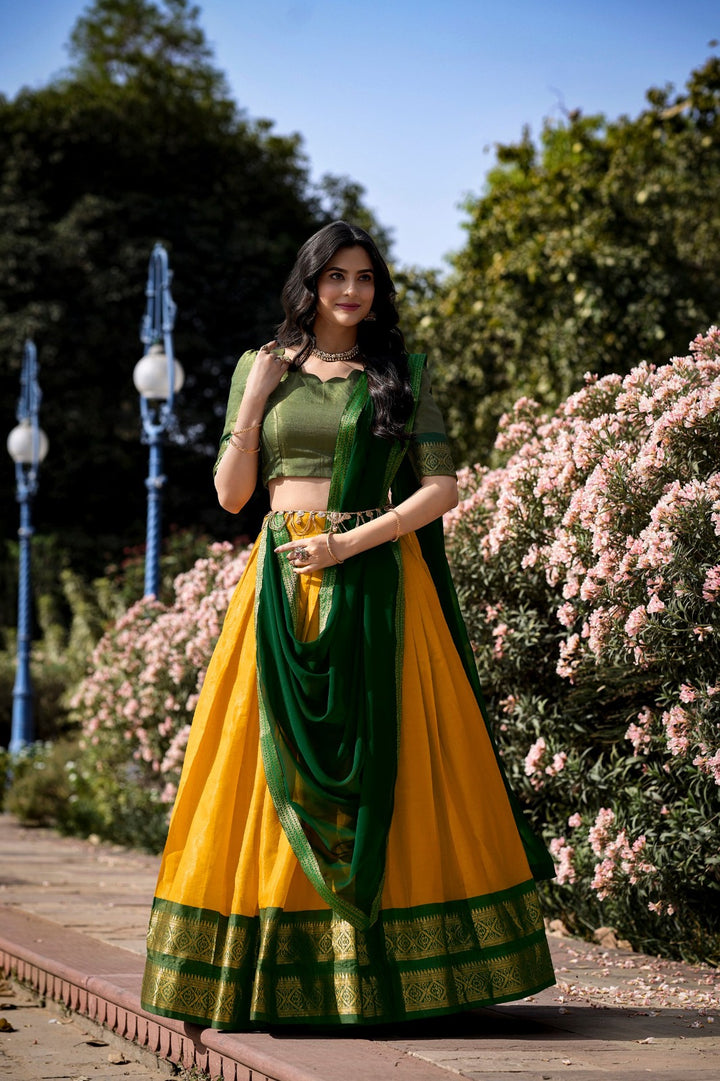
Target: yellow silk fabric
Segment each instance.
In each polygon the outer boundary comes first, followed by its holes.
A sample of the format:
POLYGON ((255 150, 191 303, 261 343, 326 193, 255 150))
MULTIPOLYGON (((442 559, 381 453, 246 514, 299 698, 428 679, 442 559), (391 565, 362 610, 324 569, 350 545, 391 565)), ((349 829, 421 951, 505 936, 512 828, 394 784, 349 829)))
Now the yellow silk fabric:
MULTIPOLYGON (((389 834, 382 909, 404 908, 487 895, 527 881, 531 875, 479 709, 456 652, 416 538, 412 534, 401 539, 405 593, 401 734, 394 812, 389 834)), ((254 611, 257 547, 234 595, 200 695, 156 891, 157 897, 191 907, 249 916, 268 908, 301 911, 327 908, 302 871, 283 832, 266 785, 260 750, 255 660, 254 611)), ((302 575, 305 639, 310 640, 317 632, 320 575, 302 575)))

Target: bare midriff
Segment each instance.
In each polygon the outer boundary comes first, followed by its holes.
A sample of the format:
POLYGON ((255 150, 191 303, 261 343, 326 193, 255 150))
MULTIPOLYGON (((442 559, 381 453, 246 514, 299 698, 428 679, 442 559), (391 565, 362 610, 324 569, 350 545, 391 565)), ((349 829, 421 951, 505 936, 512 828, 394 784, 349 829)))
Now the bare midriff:
POLYGON ((271 480, 268 485, 271 511, 306 510, 322 511, 327 509, 330 486, 330 478, 318 477, 278 477, 271 480))

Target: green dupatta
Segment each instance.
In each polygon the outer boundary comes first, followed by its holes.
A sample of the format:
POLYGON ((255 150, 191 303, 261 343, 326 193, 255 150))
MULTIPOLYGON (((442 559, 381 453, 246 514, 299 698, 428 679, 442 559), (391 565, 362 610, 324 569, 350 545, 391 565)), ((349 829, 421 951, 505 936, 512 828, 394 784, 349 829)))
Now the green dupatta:
MULTIPOLYGON (((385 543, 324 572, 319 601, 320 623, 317 639, 305 643, 297 637, 297 579, 284 554, 276 555, 273 548, 290 539, 286 527, 277 527, 271 515, 263 528, 258 559, 255 618, 261 746, 267 784, 284 831, 305 874, 331 910, 360 930, 369 927, 377 917, 383 885, 386 843, 392 815, 400 730, 404 598, 399 544, 385 543)), ((340 421, 328 505, 330 511, 361 511, 386 505, 391 486, 396 504, 418 486, 406 453, 407 444, 379 439, 370 432, 373 410, 365 375, 361 375, 340 421)), ((477 698, 483 710, 478 678, 444 552, 440 520, 417 532, 423 552, 436 584, 445 616, 477 698)), ((547 850, 532 833, 510 788, 507 789, 534 876, 550 877, 555 872, 547 850)), ((413 355, 408 359, 416 408, 425 356, 413 355)))

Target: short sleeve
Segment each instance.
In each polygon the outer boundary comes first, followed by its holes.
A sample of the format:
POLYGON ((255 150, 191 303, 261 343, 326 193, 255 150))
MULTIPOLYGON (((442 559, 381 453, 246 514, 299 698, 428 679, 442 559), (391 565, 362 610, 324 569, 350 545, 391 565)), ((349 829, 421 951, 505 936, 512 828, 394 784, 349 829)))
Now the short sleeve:
POLYGON ((455 476, 456 473, 442 415, 432 395, 430 378, 426 367, 422 373, 420 392, 410 444, 408 453, 419 481, 428 476, 455 476))
POLYGON ((215 474, 229 442, 232 431, 235 426, 247 380, 250 370, 257 354, 254 349, 246 352, 240 357, 232 377, 227 406, 224 430, 220 441, 218 455, 213 468, 213 474, 215 474))

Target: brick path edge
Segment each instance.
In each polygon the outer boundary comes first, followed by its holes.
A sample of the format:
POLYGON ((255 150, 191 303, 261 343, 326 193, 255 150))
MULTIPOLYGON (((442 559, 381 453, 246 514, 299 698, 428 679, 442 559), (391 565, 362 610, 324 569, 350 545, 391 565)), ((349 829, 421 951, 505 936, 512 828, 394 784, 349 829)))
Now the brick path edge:
POLYGON ((144 958, 135 953, 99 941, 22 910, 0 904, 0 972, 13 979, 161 1059, 206 1072, 214 1081, 315 1081, 374 1081, 391 1073, 395 1081, 449 1081, 448 1071, 404 1052, 361 1038, 329 1040, 307 1038, 277 1038, 264 1032, 237 1034, 223 1033, 148 1014, 141 1008, 139 996, 144 958))

